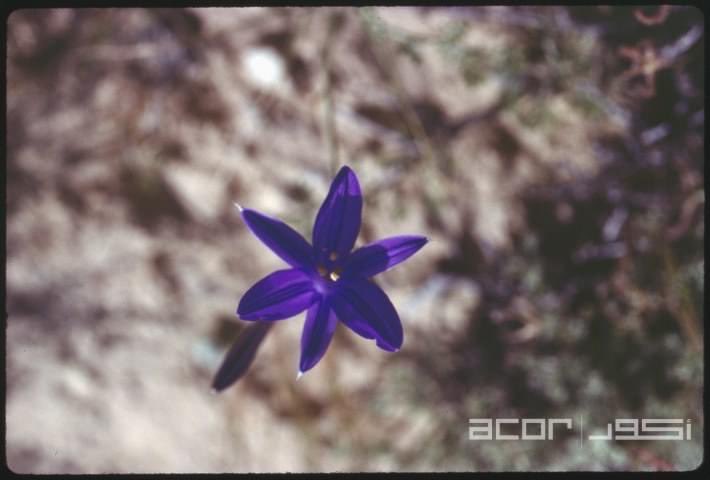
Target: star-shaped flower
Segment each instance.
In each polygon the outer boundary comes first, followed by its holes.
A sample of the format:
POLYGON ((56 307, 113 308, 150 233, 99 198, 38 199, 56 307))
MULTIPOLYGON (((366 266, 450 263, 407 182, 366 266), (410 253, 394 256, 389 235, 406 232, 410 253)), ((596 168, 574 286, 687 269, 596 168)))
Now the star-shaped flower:
POLYGON ((273 272, 253 285, 242 297, 237 308, 237 315, 243 320, 261 322, 266 324, 251 335, 255 341, 244 340, 236 344, 226 358, 215 379, 214 387, 217 391, 225 388, 244 372, 253 357, 252 345, 263 338, 271 322, 291 317, 307 310, 301 341, 299 376, 315 366, 325 353, 339 321, 364 338, 374 340, 379 348, 389 351, 397 351, 403 343, 403 330, 397 311, 384 291, 372 281, 371 277, 391 268, 411 256, 426 244, 427 240, 424 236, 408 235, 389 237, 351 251, 360 230, 363 201, 359 182, 354 172, 346 165, 338 172, 316 217, 312 235, 312 246, 297 232, 281 221, 247 208, 240 208, 242 218, 253 234, 291 267, 273 272), (240 357, 237 347, 247 352, 240 357))

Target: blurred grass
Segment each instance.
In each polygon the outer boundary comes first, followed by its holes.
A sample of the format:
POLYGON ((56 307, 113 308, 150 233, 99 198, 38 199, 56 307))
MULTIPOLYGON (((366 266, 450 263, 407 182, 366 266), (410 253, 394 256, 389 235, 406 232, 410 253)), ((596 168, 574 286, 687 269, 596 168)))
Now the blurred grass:
MULTIPOLYGON (((659 24, 640 24, 635 7, 466 7, 364 8, 241 10, 214 16, 214 10, 27 10, 12 14, 8 38, 7 186, 8 310, 16 342, 8 343, 8 459, 19 470, 80 472, 129 468, 131 458, 141 458, 147 471, 169 469, 183 437, 153 443, 164 458, 122 457, 107 461, 98 449, 56 460, 47 445, 66 432, 61 424, 45 436, 20 422, 19 405, 31 405, 43 378, 41 365, 55 364, 49 347, 32 363, 24 355, 31 344, 82 350, 76 325, 89 325, 87 344, 107 345, 107 352, 132 352, 113 374, 98 375, 88 401, 101 413, 101 385, 111 385, 151 414, 148 379, 119 383, 121 368, 141 368, 151 354, 175 361, 183 351, 171 345, 133 343, 110 322, 129 312, 135 331, 168 322, 184 343, 196 342, 199 359, 181 359, 154 394, 203 392, 215 360, 242 329, 232 316, 237 296, 275 263, 242 228, 230 203, 237 198, 285 220, 306 235, 332 173, 343 162, 355 167, 364 187, 366 206, 361 242, 399 233, 422 233, 432 238, 425 257, 379 279, 394 298, 405 325, 406 349, 386 356, 342 328, 313 377, 293 384, 300 320, 276 329, 244 381, 220 403, 203 401, 185 408, 213 414, 226 429, 212 456, 188 465, 202 471, 367 470, 691 470, 702 460, 704 271, 704 43, 697 39, 661 68, 651 68, 655 90, 638 89, 628 72, 636 67, 619 49, 651 48, 658 53, 704 23, 695 9, 675 6, 659 24), (690 418, 694 440, 679 442, 588 442, 580 449, 576 431, 551 442, 472 442, 467 439, 468 417, 570 417, 600 429, 615 418, 690 418), (251 47, 269 48, 286 73, 276 88, 251 83, 238 60, 251 47), (57 332, 40 342, 23 330, 57 332), (294 445, 271 463, 276 446, 294 445), (189 181, 181 184, 173 175, 182 166, 189 181), (108 247, 115 256, 93 254, 108 247), (111 243, 106 231, 123 237, 111 243), (105 306, 123 302, 124 311, 105 306)), ((76 405, 57 394, 55 418, 76 405)), ((183 420, 173 404, 160 411, 176 425, 183 420)), ((67 371, 83 363, 69 355, 58 365, 67 371)), ((201 453, 212 439, 199 437, 189 447, 201 453)), ((111 434, 120 439, 129 428, 119 422, 111 434)), ((91 436, 100 423, 91 423, 81 432, 91 436)))

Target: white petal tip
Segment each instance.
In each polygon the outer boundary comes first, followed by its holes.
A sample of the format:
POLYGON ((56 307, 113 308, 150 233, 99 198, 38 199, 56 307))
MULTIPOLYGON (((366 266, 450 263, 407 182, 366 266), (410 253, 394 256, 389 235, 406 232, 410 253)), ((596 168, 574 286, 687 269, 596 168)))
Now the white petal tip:
POLYGON ((236 202, 233 202, 234 206, 240 211, 238 212, 242 212, 244 209, 241 205, 236 202))
POLYGON ((303 372, 299 371, 297 375, 296 380, 298 380, 303 376, 303 372))

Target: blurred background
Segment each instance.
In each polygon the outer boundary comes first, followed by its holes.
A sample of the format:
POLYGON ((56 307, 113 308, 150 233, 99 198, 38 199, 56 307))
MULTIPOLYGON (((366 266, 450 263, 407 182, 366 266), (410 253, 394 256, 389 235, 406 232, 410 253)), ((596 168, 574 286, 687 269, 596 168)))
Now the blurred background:
POLYGON ((688 470, 702 461, 704 210, 704 26, 702 14, 691 7, 272 8, 23 10, 12 13, 7 23, 7 206, 6 455, 11 470, 36 473, 567 470, 688 470), (406 335, 402 351, 390 355, 340 325, 323 361, 296 383, 303 315, 277 324, 266 338, 247 376, 218 396, 209 387, 224 354, 246 324, 234 316, 239 298, 255 281, 284 264, 246 230, 232 201, 283 219, 307 236, 335 171, 345 163, 358 173, 365 199, 363 227, 357 245, 395 234, 424 234, 432 240, 416 257, 377 278, 400 312, 406 335), (469 441, 468 418, 574 418, 575 429, 550 441, 469 441), (680 418, 692 421, 691 441, 588 441, 580 445, 577 427, 601 435, 615 418, 680 418))

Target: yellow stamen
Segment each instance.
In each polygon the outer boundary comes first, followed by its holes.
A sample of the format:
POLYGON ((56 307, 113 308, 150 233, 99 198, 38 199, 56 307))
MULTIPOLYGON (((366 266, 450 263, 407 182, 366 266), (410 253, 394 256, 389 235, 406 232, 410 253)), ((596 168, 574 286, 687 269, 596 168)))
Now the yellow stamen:
POLYGON ((327 272, 325 268, 321 266, 319 266, 318 265, 317 270, 319 274, 320 275, 324 277, 326 276, 328 272, 327 272))
POLYGON ((332 271, 329 276, 332 281, 337 281, 339 278, 339 273, 336 271, 332 271))

